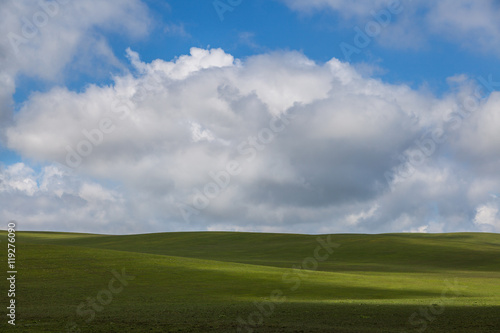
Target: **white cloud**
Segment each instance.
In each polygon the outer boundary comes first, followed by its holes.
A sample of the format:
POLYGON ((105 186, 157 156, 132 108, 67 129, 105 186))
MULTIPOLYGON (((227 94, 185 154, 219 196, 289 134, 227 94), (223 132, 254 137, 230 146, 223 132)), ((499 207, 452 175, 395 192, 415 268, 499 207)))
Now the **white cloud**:
POLYGON ((11 123, 12 117, 12 102, 13 104, 12 96, 15 91, 15 84, 13 78, 0 70, 0 143, 5 140, 4 127, 11 123))
POLYGON ((0 83, 0 145, 4 140, 4 127, 9 124, 13 116, 12 97, 16 90, 16 81, 20 75, 40 80, 50 84, 64 82, 67 76, 82 72, 96 76, 108 75, 110 68, 122 70, 123 66, 116 58, 107 41, 103 36, 103 32, 119 32, 131 38, 139 38, 147 35, 151 22, 147 7, 139 0, 128 0, 109 2, 93 0, 70 1, 4 0, 0 6, 0 83))
MULTIPOLYGON (((23 0, 19 1, 7 0, 2 3, 2 9, 0 13, 0 32, 10 38, 4 38, 0 43, 0 49, 7 60, 0 69, 14 76, 18 73, 50 80, 59 76, 66 65, 82 51, 81 46, 90 46, 94 43, 105 48, 103 41, 100 37, 99 30, 122 32, 133 38, 143 37, 147 34, 149 27, 147 9, 139 0, 126 0, 118 2, 103 2, 94 0, 72 1, 67 2, 47 1, 23 0), (49 3, 51 6, 40 5, 49 3)), ((100 60, 109 61, 113 64, 114 59, 109 59, 110 55, 104 53, 100 60)))
POLYGON ((483 173, 496 174, 497 170, 500 165, 500 151, 496 148, 500 146, 500 133, 498 130, 500 127, 500 115, 498 111, 500 104, 500 92, 493 92, 483 106, 475 108, 470 117, 465 123, 456 144, 456 149, 459 150, 463 158, 471 162, 470 163, 479 167, 483 173))
POLYGON ((0 174, 0 188, 4 191, 9 191, 21 193, 25 194, 28 196, 32 196, 35 192, 37 188, 37 182, 34 176, 34 172, 31 168, 27 167, 22 163, 18 163, 10 166, 6 169, 4 173, 0 174))
POLYGON ((265 230, 318 233, 323 232, 444 231, 475 230, 481 226, 474 222, 477 208, 498 191, 493 184, 500 184, 500 177, 493 173, 476 173, 497 160, 496 144, 483 145, 484 160, 474 160, 473 168, 464 168, 464 162, 475 152, 459 138, 496 138, 496 132, 490 129, 499 102, 495 93, 479 104, 474 115, 462 120, 462 125, 446 133, 448 137, 410 177, 397 177, 388 184, 385 174, 402 163, 397 156, 416 149, 416 140, 430 129, 442 126, 446 118, 472 90, 464 77, 450 80, 460 89, 441 98, 400 85, 392 85, 361 76, 352 66, 334 59, 321 66, 296 52, 265 54, 239 61, 220 49, 206 50, 193 48, 190 53, 170 61, 158 60, 144 64, 137 53, 129 50, 128 55, 138 72, 115 77, 112 86, 90 86, 79 94, 60 87, 33 95, 23 106, 6 132, 8 146, 19 154, 48 164, 40 173, 18 166, 22 172, 7 168, 1 172, 3 182, 0 192, 7 204, 2 213, 7 219, 19 218, 34 230, 41 227, 83 231, 138 232, 169 230, 265 230), (75 171, 66 166, 69 147, 81 155, 82 163, 75 171), (187 222, 183 220, 179 204, 199 209, 187 222), (211 198, 206 209, 196 203, 203 191, 211 198), (240 172, 228 175, 228 163, 233 160, 239 163, 240 172), (33 209, 25 210, 30 198, 36 198, 33 209), (225 187, 215 194, 214 186, 225 187))
POLYGON ((486 52, 493 52, 500 56, 500 25, 498 24, 500 16, 500 7, 497 1, 493 0, 476 1, 472 0, 446 0, 444 1, 436 1, 431 2, 430 9, 426 19, 428 26, 430 32, 441 35, 473 50, 479 49, 486 52))
POLYGON ((499 208, 497 204, 491 201, 490 203, 479 206, 476 210, 476 214, 474 218, 474 223, 480 228, 485 231, 489 231, 498 232, 500 231, 500 221, 499 208))
POLYGON ((190 55, 183 55, 173 61, 168 62, 157 60, 148 65, 141 62, 137 53, 129 49, 126 51, 133 64, 138 70, 142 71, 155 72, 160 73, 171 79, 178 80, 186 79, 190 74, 206 68, 212 68, 233 66, 234 58, 220 49, 216 49, 206 50, 194 47, 190 49, 190 55))
POLYGON ((22 163, 18 163, 5 168, 0 168, 0 200, 2 204, 0 208, 0 218, 4 220, 17 220, 21 229, 26 230, 63 230, 86 231, 99 230, 100 232, 125 233, 133 230, 133 220, 134 208, 126 205, 121 195, 96 183, 83 178, 54 165, 45 167, 38 172, 22 163))
MULTIPOLYGON (((500 7, 495 0, 476 1, 472 0, 452 0, 438 1, 424 0, 420 1, 392 0, 379 0, 375 1, 365 0, 281 0, 294 10, 307 13, 328 8, 338 13, 348 22, 359 27, 363 30, 369 21, 377 22, 377 14, 392 8, 398 8, 398 11, 389 11, 389 24, 381 29, 382 33, 377 37, 377 41, 383 45, 391 48, 416 49, 427 46, 428 40, 436 36, 440 38, 454 42, 474 52, 479 50, 500 56, 500 27, 497 22, 500 15, 500 7)), ((378 17, 384 23, 386 18, 378 17)))
MULTIPOLYGON (((447 121, 474 92, 467 77, 459 74, 448 80, 457 90, 439 98, 403 85, 392 85, 366 76, 371 71, 333 59, 320 65, 298 52, 277 52, 249 57, 242 61, 220 49, 194 49, 170 61, 158 59, 146 64, 130 48, 126 52, 135 72, 117 75, 109 86, 88 85, 81 93, 60 87, 32 94, 14 116, 11 101, 16 88, 18 74, 53 82, 63 81, 69 67, 102 75, 112 68, 124 68, 101 32, 121 32, 134 39, 146 36, 151 22, 147 7, 138 0, 103 3, 96 0, 83 0, 58 6, 58 12, 47 16, 46 24, 16 47, 6 37, 0 41, 0 141, 26 158, 42 164, 40 169, 20 163, 0 168, 0 220, 16 219, 24 229, 122 233, 183 230, 226 230, 321 233, 332 232, 374 232, 395 231, 438 232, 465 230, 500 230, 497 200, 492 196, 500 187, 499 120, 500 94, 494 93, 479 102, 469 116, 455 119, 454 128, 445 127, 447 121), (416 140, 433 128, 445 129, 446 137, 409 178, 399 174, 387 183, 386 172, 402 167, 400 157, 420 149, 416 140), (209 205, 184 222, 178 204, 193 206, 200 193, 212 189, 214 185, 226 188, 209 200, 209 205), (78 155, 82 163, 76 170, 67 166, 68 156, 78 155), (228 176, 230 161, 237 161, 242 172, 228 176)), ((421 47, 432 34, 484 52, 499 52, 498 6, 492 1, 474 2, 456 1, 405 3, 405 8, 377 40, 391 47, 421 47)), ((350 22, 361 25, 372 18, 372 12, 386 7, 389 1, 285 0, 296 11, 332 8, 350 22)), ((44 12, 36 0, 7 0, 0 7, 0 34, 23 36, 23 16, 32 21, 44 12)), ((185 36, 184 25, 167 24, 165 32, 185 36)), ((239 39, 254 48, 251 34, 242 33, 239 39)))
POLYGON ((166 24, 163 30, 165 34, 173 35, 186 38, 191 37, 189 33, 187 32, 183 23, 176 24, 174 23, 169 23, 171 24, 166 24))
POLYGON ((210 142, 214 140, 215 139, 213 135, 209 130, 205 129, 203 129, 201 125, 197 123, 193 122, 191 124, 192 138, 194 142, 197 142, 205 140, 210 142))
POLYGON ((20 111, 13 126, 7 130, 9 147, 31 158, 65 164, 68 145, 77 151, 79 143, 90 138, 97 142, 89 156, 82 156, 83 162, 78 171, 90 176, 123 184, 117 192, 98 185, 74 184, 71 191, 63 187, 68 181, 54 165, 46 169, 39 189, 26 195, 43 193, 91 205, 105 202, 104 211, 84 210, 81 215, 99 216, 112 224, 111 211, 134 211, 132 215, 148 221, 142 228, 172 228, 179 224, 184 229, 195 228, 208 229, 227 224, 230 229, 237 220, 240 228, 266 228, 312 232, 319 230, 345 231, 353 226, 359 230, 405 230, 421 224, 427 213, 419 207, 428 197, 453 196, 454 190, 444 191, 451 177, 432 176, 432 168, 399 187, 394 193, 385 193, 384 172, 399 163, 394 157, 396 152, 405 150, 413 141, 421 126, 426 126, 434 121, 430 114, 447 107, 441 102, 403 86, 392 86, 373 79, 365 79, 349 66, 334 59, 325 65, 317 65, 298 53, 262 55, 240 62, 221 50, 192 49, 190 56, 182 56, 172 62, 157 60, 150 64, 142 63, 138 55, 130 51, 129 57, 140 73, 136 78, 129 75, 116 77, 113 87, 90 87, 80 94, 59 88, 33 95, 20 111), (193 206, 193 198, 233 159, 240 162, 242 173, 232 178, 229 186, 186 226, 178 210, 178 202, 193 206), (294 118, 280 132, 269 132, 270 122, 275 115, 293 114, 294 118), (112 120, 115 130, 101 136, 95 131, 104 117, 112 120), (406 197, 416 192, 420 200, 397 207, 393 197, 406 197), (127 114, 114 113, 117 101, 125 101, 127 114), (398 225, 402 212, 413 212, 413 220, 398 225), (258 138, 263 137, 252 148, 251 138, 258 138))
POLYGON ((377 204, 373 205, 368 211, 363 211, 359 213, 357 213, 351 214, 346 217, 346 222, 351 225, 356 225, 364 220, 365 220, 374 216, 375 212, 377 211, 380 206, 377 204))
POLYGON ((315 9, 321 9, 330 8, 340 12, 344 17, 359 16, 367 16, 373 8, 379 8, 392 2, 392 0, 322 0, 281 0, 295 10, 308 11, 315 9))

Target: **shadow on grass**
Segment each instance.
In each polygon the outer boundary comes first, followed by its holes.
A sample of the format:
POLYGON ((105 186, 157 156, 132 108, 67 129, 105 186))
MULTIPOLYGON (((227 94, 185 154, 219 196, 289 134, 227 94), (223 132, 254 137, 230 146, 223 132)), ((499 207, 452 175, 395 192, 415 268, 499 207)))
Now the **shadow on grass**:
MULTIPOLYGON (((386 333, 417 332, 426 332, 491 333, 500 331, 500 307, 461 307, 445 305, 440 314, 433 313, 430 309, 431 303, 419 306, 411 305, 386 305, 346 303, 327 304, 323 303, 280 303, 265 307, 264 313, 253 303, 213 304, 166 304, 145 304, 139 308, 131 307, 114 308, 103 312, 91 323, 77 322, 81 332, 166 332, 215 333, 234 332, 289 333, 293 332, 312 333, 367 333, 382 332, 386 333), (247 322, 246 326, 241 322, 247 322)), ((35 316, 25 314, 20 317, 15 332, 71 332, 64 329, 66 318, 35 316)))

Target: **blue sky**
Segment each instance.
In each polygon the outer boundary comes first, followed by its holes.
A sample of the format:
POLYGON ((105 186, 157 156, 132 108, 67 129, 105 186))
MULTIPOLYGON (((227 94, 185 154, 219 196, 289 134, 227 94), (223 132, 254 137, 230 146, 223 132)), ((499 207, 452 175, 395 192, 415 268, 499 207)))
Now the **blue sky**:
POLYGON ((226 230, 318 233, 325 232, 389 232, 500 231, 498 191, 498 135, 496 131, 500 74, 500 6, 494 1, 406 1, 288 0, 155 1, 125 0, 105 5, 93 0, 79 2, 11 0, 1 4, 0 45, 0 131, 0 218, 23 220, 27 229, 121 233, 186 230, 226 230), (276 133, 268 119, 289 119, 300 119, 276 133), (35 36, 26 36, 26 20, 35 25, 36 16, 42 20, 35 36), (243 172, 233 175, 224 170, 231 161, 239 161, 243 172), (220 187, 213 199, 203 190, 210 182, 220 187), (128 116, 108 118, 119 103, 128 116), (244 159, 254 149, 256 159, 244 159), (478 77, 491 83, 485 89, 478 77), (346 46, 357 51, 346 56, 346 46), (414 157, 425 156, 423 164, 414 157), (251 137, 259 141, 252 147, 251 137), (272 135, 269 144, 264 135, 272 135))

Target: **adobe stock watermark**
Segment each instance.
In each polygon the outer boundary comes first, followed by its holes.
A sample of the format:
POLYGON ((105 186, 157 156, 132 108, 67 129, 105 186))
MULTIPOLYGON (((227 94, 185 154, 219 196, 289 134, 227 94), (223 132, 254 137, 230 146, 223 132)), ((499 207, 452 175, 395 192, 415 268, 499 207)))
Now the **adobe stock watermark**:
MULTIPOLYGON (((444 280, 446 287, 442 290, 440 298, 433 300, 427 307, 421 307, 409 316, 408 323, 413 327, 411 332, 423 333, 427 328, 429 324, 433 322, 436 318, 444 313, 446 308, 446 304, 463 294, 462 290, 468 288, 465 286, 459 286, 457 277, 455 279, 453 285, 448 279, 444 280)), ((409 333, 405 330, 402 330, 401 333, 409 333)))
POLYGON ((443 120, 444 124, 442 127, 437 126, 426 131, 420 138, 416 140, 411 148, 398 155, 398 159, 402 163, 390 171, 384 173, 384 176, 391 190, 394 190, 395 181, 409 178, 415 173, 417 168, 422 165, 428 159, 437 151, 438 146, 446 142, 447 138, 446 133, 452 131, 458 130, 462 125, 465 119, 469 118, 480 106, 480 101, 497 88, 500 88, 500 82, 494 82, 491 74, 487 79, 478 76, 477 81, 480 83, 475 86, 472 97, 470 94, 460 102, 459 110, 445 116, 443 120))
MULTIPOLYGON (((76 314, 87 323, 92 322, 96 316, 96 312, 100 312, 104 310, 104 306, 109 305, 113 300, 114 295, 121 293, 131 280, 135 280, 135 276, 126 274, 125 269, 122 268, 121 274, 114 270, 110 271, 114 277, 108 282, 107 288, 98 291, 95 297, 88 297, 85 302, 79 304, 76 310, 76 314)), ((69 321, 66 326, 66 333, 80 333, 81 330, 75 321, 69 321)))
POLYGON ((400 0, 395 0, 388 5, 387 7, 376 12, 372 10, 370 14, 374 19, 365 24, 364 29, 362 29, 358 26, 354 26, 355 35, 353 39, 353 45, 345 42, 340 43, 339 46, 343 54, 345 60, 349 61, 350 63, 352 54, 359 54, 362 50, 370 45, 373 39, 379 36, 383 29, 389 25, 392 21, 394 16, 396 16, 403 12, 404 8, 400 0))
MULTIPOLYGON (((320 263, 326 261, 333 253, 336 248, 340 247, 340 244, 332 242, 331 235, 327 235, 326 240, 320 236, 316 238, 318 245, 313 252, 313 255, 304 259, 301 264, 292 266, 291 270, 286 272, 282 276, 282 282, 291 285, 288 289, 291 293, 299 289, 303 280, 310 271, 316 271, 320 263)), ((264 323, 265 318, 270 317, 274 312, 276 305, 286 301, 285 291, 281 289, 276 289, 271 292, 268 300, 260 302, 253 302, 256 310, 250 313, 245 320, 240 315, 237 319, 238 325, 237 332, 242 332, 251 333, 264 323)))
POLYGON ((143 84, 139 86, 135 94, 131 99, 125 98, 119 98, 112 103, 111 111, 106 112, 97 123, 94 128, 88 129, 84 128, 81 132, 83 138, 73 147, 68 144, 65 148, 66 152, 65 161, 66 166, 74 169, 79 167, 87 157, 91 155, 95 148, 101 145, 104 141, 106 136, 108 136, 116 130, 118 122, 130 116, 135 105, 145 99, 148 93, 157 90, 161 85, 161 79, 154 76, 149 76, 147 80, 143 84))
POLYGON ((191 204, 177 202, 176 205, 185 222, 189 223, 192 215, 199 215, 201 211, 207 209, 212 201, 220 195, 230 184, 233 178, 242 172, 245 164, 250 163, 257 157, 258 153, 262 151, 275 140, 279 133, 285 130, 295 116, 288 114, 283 114, 282 116, 273 118, 269 121, 268 127, 262 128, 256 136, 251 136, 237 146, 237 151, 240 156, 247 156, 247 158, 241 163, 234 159, 227 162, 225 168, 216 172, 210 171, 207 175, 212 179, 200 188, 195 188, 194 192, 191 196, 192 200, 191 204))
POLYGON ((16 234, 17 222, 12 220, 7 225, 7 268, 7 279, 9 287, 7 294, 9 300, 7 308, 7 320, 8 324, 15 326, 16 324, 16 277, 17 273, 16 260, 16 234))
POLYGON ((231 12, 243 2, 243 0, 214 0, 212 3, 215 10, 221 22, 225 21, 224 20, 224 15, 227 11, 231 12))
POLYGON ((31 40, 40 34, 40 30, 48 24, 51 18, 52 18, 59 14, 61 5, 67 4, 70 0, 38 0, 38 10, 29 18, 24 16, 20 18, 22 23, 20 34, 9 32, 7 36, 15 55, 18 55, 20 51, 19 47, 24 44, 26 44, 31 40))

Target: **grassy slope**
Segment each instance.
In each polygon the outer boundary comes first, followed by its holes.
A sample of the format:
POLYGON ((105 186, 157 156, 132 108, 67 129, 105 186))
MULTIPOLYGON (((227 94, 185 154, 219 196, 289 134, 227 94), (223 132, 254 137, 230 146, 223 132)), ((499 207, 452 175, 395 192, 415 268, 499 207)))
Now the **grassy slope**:
POLYGON ((413 332, 427 325, 427 332, 500 332, 500 234, 476 234, 414 235, 398 234, 376 235, 333 235, 334 241, 340 245, 328 260, 319 264, 317 271, 291 271, 293 265, 299 266, 304 259, 313 255, 317 236, 239 233, 174 233, 120 236, 56 233, 18 232, 18 324, 16 332, 62 332, 68 322, 75 322, 83 332, 233 332, 237 330, 236 317, 246 318, 257 309, 253 303, 268 300, 273 290, 280 290, 287 298, 286 302, 275 304, 272 312, 254 332, 413 332), (77 306, 106 287, 113 276, 110 271, 123 269, 136 278, 90 321, 84 322, 89 317, 76 315, 77 306), (444 311, 441 315, 418 314, 413 325, 407 321, 412 314, 439 302, 442 292, 446 287, 445 280, 458 282, 462 287, 457 296, 450 292, 444 303, 444 311))

